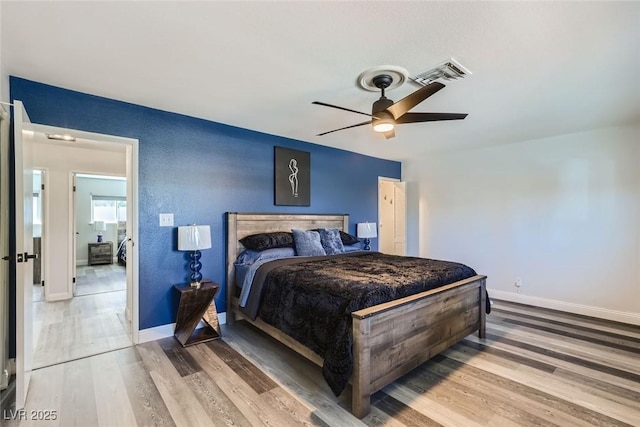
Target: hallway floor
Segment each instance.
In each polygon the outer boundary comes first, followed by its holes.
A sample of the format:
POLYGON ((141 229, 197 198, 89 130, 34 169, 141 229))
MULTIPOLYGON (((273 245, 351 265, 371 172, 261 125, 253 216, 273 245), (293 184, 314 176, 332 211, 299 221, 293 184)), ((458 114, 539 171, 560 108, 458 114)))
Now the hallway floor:
POLYGON ((77 267, 77 296, 69 300, 49 302, 42 301, 34 302, 33 309, 34 333, 33 337, 34 349, 33 368, 35 369, 88 356, 126 347, 132 345, 129 334, 131 324, 125 319, 126 290, 125 267, 116 265, 77 267))

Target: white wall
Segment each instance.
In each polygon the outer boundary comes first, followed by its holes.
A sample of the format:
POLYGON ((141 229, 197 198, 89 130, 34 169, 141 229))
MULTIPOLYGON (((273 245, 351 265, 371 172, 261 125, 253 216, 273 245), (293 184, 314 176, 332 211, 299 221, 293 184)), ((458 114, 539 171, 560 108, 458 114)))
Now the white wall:
MULTIPOLYGON (((78 172, 126 176, 125 152, 97 150, 50 144, 41 136, 34 151, 34 162, 36 168, 46 170, 48 178, 48 185, 45 191, 45 209, 48 213, 47 222, 43 231, 43 246, 45 266, 44 276, 46 281, 45 294, 47 300, 58 300, 72 297, 70 290, 72 275, 70 259, 72 252, 70 237, 73 231, 71 220, 72 216, 71 207, 72 171, 78 172)), ((79 251, 83 249, 78 247, 79 251)))
MULTIPOLYGON (((76 240, 77 247, 76 254, 76 265, 87 265, 88 261, 88 243, 93 243, 97 241, 97 233, 91 220, 91 200, 92 195, 105 196, 113 196, 126 197, 126 180, 120 180, 78 177, 76 177, 76 233, 77 231, 76 240)), ((103 241, 107 242, 110 241, 113 245, 113 254, 115 258, 118 243, 117 238, 117 224, 111 224, 106 224, 107 230, 103 232, 103 241)))
POLYGON ((408 183, 408 229, 418 231, 409 235, 409 254, 460 261, 472 266, 480 274, 487 274, 491 296, 633 323, 640 323, 640 126, 604 129, 481 149, 428 155, 422 159, 409 161, 403 164, 403 177, 408 183), (514 284, 517 276, 523 281, 519 294, 514 284))

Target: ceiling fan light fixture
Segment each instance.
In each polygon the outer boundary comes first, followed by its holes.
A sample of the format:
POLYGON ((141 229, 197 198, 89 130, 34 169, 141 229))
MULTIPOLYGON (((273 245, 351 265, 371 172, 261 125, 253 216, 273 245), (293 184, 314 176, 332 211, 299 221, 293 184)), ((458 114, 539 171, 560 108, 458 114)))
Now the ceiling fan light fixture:
POLYGON ((383 133, 388 132, 393 130, 395 126, 395 121, 393 116, 389 112, 385 111, 378 111, 374 113, 376 117, 372 120, 373 130, 376 132, 383 133))
POLYGON ((76 138, 71 135, 67 134, 48 134, 47 132, 46 137, 51 140, 58 140, 62 141, 75 142, 76 138))
POLYGON ((394 129, 395 125, 392 120, 388 119, 382 119, 373 124, 373 128, 375 132, 384 133, 384 132, 388 132, 394 129))

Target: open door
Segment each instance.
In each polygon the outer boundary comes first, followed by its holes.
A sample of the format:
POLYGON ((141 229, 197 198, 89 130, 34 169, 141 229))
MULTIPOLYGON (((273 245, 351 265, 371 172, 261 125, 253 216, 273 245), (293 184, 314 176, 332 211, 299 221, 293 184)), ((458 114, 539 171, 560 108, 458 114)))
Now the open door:
POLYGON ((33 286, 33 263, 28 261, 34 258, 33 251, 33 165, 32 161, 33 133, 23 128, 30 121, 21 101, 14 101, 14 108, 15 200, 16 272, 16 409, 22 409, 25 405, 32 370, 33 350, 32 338, 33 334, 33 304, 32 300, 33 286))
POLYGON ((379 177, 379 251, 383 253, 397 255, 406 255, 406 183, 389 178, 385 178, 379 177))
POLYGON ((394 208, 394 230, 393 234, 394 238, 394 254, 404 256, 406 255, 406 182, 394 182, 393 184, 395 201, 394 208))
POLYGON ((9 297, 8 293, 9 285, 9 211, 9 115, 1 104, 0 107, 0 256, 3 258, 0 262, 0 390, 4 390, 8 386, 9 374, 8 362, 9 342, 9 329, 8 325, 9 317, 9 297))

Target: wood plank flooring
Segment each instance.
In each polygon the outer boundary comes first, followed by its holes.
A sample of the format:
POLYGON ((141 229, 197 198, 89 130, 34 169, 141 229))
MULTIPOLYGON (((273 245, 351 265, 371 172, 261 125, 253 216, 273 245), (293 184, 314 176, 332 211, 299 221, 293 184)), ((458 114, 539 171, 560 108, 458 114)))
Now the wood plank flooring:
POLYGON ((527 426, 640 426, 640 328, 509 303, 496 302, 488 318, 487 339, 470 336, 374 395, 371 414, 361 420, 349 415, 350 389, 336 398, 323 380, 319 368, 243 322, 223 329, 223 339, 183 348, 172 337, 34 371, 26 410, 55 410, 57 419, 52 421, 4 421, 9 426, 51 425, 112 426, 200 426, 223 425, 246 426, 527 426))
POLYGON ((129 335, 130 323, 125 319, 126 291, 123 290, 75 297, 69 300, 49 302, 42 301, 33 303, 33 317, 34 333, 33 338, 34 348, 33 365, 35 369, 132 345, 129 335))

